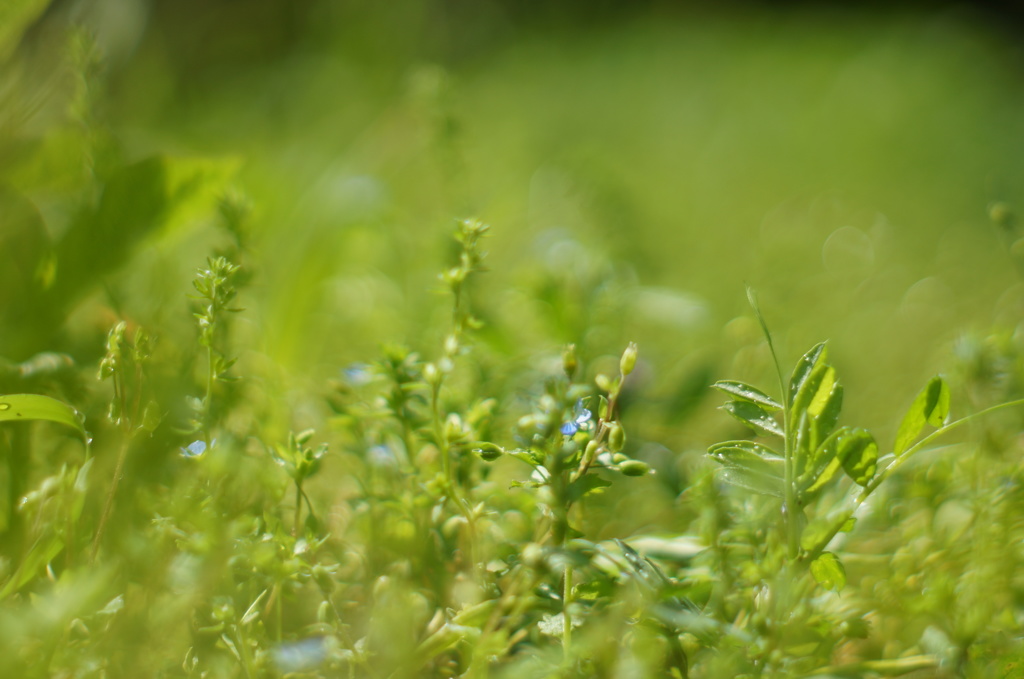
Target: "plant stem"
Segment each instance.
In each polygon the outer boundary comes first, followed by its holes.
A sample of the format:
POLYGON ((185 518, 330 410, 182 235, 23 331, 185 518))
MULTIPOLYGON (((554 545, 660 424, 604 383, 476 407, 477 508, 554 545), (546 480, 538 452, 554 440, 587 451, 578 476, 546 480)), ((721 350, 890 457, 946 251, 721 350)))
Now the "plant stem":
POLYGON ((573 567, 570 565, 566 565, 564 575, 563 600, 563 626, 562 637, 563 659, 567 665, 570 658, 570 652, 572 636, 572 617, 570 609, 572 598, 573 567))
POLYGON ((101 540, 112 509, 114 499, 122 474, 124 465, 131 442, 131 436, 128 434, 124 434, 122 440, 116 463, 110 490, 107 495, 101 515, 98 522, 96 534, 94 538, 91 555, 91 561, 95 562, 101 540))

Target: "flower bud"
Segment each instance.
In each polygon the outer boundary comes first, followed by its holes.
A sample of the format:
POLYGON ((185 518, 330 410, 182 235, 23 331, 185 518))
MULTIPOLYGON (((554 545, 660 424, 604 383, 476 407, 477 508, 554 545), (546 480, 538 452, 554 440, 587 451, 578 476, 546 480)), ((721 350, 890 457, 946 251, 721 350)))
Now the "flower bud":
POLYGON ((573 377, 578 367, 578 361, 575 344, 568 344, 563 353, 563 369, 567 377, 571 380, 573 377))
POLYGON ((636 363, 638 352, 637 346, 634 342, 630 342, 624 351, 620 360, 620 370, 622 375, 625 376, 629 375, 634 369, 636 363))
POLYGON ((432 363, 429 363, 424 366, 423 375, 428 384, 435 387, 439 385, 442 376, 441 372, 436 365, 432 363))
POLYGON ((496 444, 487 442, 480 442, 473 450, 474 453, 483 460, 487 462, 492 462, 501 457, 504 453, 504 449, 496 444))
POLYGON ((615 452, 620 451, 624 448, 626 439, 625 431, 618 422, 612 422, 608 424, 608 444, 610 449, 615 452))
POLYGON ((619 470, 623 475, 630 476, 642 476, 647 474, 651 471, 649 465, 644 461, 630 459, 619 464, 619 470))

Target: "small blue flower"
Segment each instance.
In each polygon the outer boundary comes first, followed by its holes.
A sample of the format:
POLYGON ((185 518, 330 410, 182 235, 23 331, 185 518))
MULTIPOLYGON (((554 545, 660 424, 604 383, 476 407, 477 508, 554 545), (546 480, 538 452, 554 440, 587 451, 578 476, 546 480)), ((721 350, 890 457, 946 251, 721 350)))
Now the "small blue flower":
MULTIPOLYGON (((197 458, 202 456, 207 450, 207 445, 205 441, 201 440, 197 440, 184 447, 180 448, 180 454, 186 458, 197 458)), ((215 439, 212 443, 216 443, 215 439)))
POLYGON ((272 656, 278 670, 283 673, 305 672, 315 669, 323 664, 327 658, 330 645, 325 637, 314 637, 280 644, 272 652, 272 656))
POLYGON ((342 372, 344 378, 351 386, 363 386, 372 382, 374 377, 370 365, 363 363, 353 363, 344 369, 342 372))
POLYGON ((566 436, 573 436, 582 428, 587 428, 592 417, 591 411, 585 408, 582 399, 578 400, 574 409, 574 419, 566 422, 561 426, 561 433, 566 436))

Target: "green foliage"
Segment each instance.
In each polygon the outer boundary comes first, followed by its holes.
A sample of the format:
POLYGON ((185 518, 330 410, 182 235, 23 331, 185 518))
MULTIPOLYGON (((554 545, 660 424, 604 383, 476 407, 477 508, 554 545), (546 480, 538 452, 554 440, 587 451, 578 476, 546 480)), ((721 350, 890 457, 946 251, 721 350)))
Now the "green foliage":
MULTIPOLYGON (((941 188, 902 199, 872 157, 843 152, 842 178, 860 174, 885 185, 868 210, 890 214, 856 229, 820 195, 793 209, 777 163, 736 163, 730 149, 782 138, 730 98, 763 77, 761 37, 710 33, 737 54, 723 54, 647 25, 558 45, 595 73, 576 72, 562 121, 541 118, 565 92, 557 59, 493 50, 497 59, 395 66, 418 39, 391 39, 377 56, 353 28, 391 16, 382 9, 291 3, 287 22, 253 11, 251 27, 209 34, 169 58, 184 25, 156 5, 134 18, 99 0, 96 31, 61 25, 75 11, 18 1, 0 11, 0 241, 10 261, 0 274, 0 676, 261 678, 598 677, 1002 676, 1022 659, 1024 488, 1019 456, 1024 367, 1017 298, 975 232, 967 245, 956 228, 934 238, 935 216, 968 222, 979 196, 959 215, 941 188), (828 334, 787 369, 751 290, 752 315, 735 316, 737 271, 758 279, 768 270, 765 292, 792 302, 778 348, 828 334), (652 106, 635 75, 653 56, 675 69, 700 61, 692 103, 670 94, 652 106), (219 60, 258 32, 301 43, 266 67, 219 60), (974 311, 997 297, 1004 327, 966 332, 944 358, 947 328, 991 323, 974 311), (741 247, 720 204, 758 226, 758 248, 741 247), (976 289, 957 280, 960 255, 991 275, 976 289), (491 82, 519 79, 533 73, 513 105, 491 82), (699 239, 676 227, 679 202, 691 205, 699 239), (911 399, 923 365, 946 369, 911 399), (724 418, 707 411, 708 385, 725 397, 724 418), (497 228, 475 219, 447 220, 469 205, 481 209, 497 228), (635 89, 614 103, 605 84, 622 80, 635 89), (203 93, 221 71, 243 84, 203 93), (777 388, 748 385, 774 370, 777 388), (751 79, 742 60, 752 54, 760 76, 751 79), (625 34, 635 61, 617 58, 625 34)), ((844 130, 835 108, 868 128, 909 115, 915 130, 893 129, 906 153, 929 158, 950 135, 918 136, 927 121, 884 71, 894 57, 871 41, 835 46, 826 30, 822 47, 774 46, 797 64, 811 56, 815 93, 825 69, 842 99, 813 106, 844 130), (891 89, 864 111, 843 83, 866 74, 891 89)), ((758 107, 806 123, 788 80, 758 89, 758 107)), ((1009 204, 996 203, 990 216, 1017 264, 1021 239, 1009 204)), ((915 97, 932 106, 928 88, 973 80, 917 64, 915 97)), ((813 124, 780 142, 792 159, 814 148, 813 124)), ((983 167, 1003 156, 951 150, 950 167, 983 167)), ((959 89, 949 120, 977 118, 959 89)), ((448 7, 425 23, 458 21, 448 7)), ((535 36, 537 55, 550 49, 550 37, 535 36)), ((467 49, 463 30, 442 32, 467 49)))

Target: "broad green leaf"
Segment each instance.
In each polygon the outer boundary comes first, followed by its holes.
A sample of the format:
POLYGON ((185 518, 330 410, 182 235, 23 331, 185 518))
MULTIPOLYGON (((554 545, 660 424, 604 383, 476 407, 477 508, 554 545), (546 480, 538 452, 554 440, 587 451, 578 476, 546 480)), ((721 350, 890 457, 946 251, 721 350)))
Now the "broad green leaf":
POLYGON ((772 415, 758 405, 745 401, 733 401, 719 407, 734 417, 760 433, 784 436, 782 429, 772 415))
POLYGON ((77 215, 57 246, 58 270, 53 297, 63 303, 87 293, 91 286, 127 259, 134 248, 149 236, 195 219, 213 210, 218 197, 240 164, 233 159, 180 158, 155 156, 118 168, 106 181, 96 206, 77 215))
POLYGON ((950 393, 948 385, 940 376, 934 376, 916 397, 900 425, 894 446, 894 453, 898 456, 905 452, 927 424, 937 428, 942 426, 949 413, 950 401, 950 393))
POLYGON ((844 428, 841 432, 837 442, 837 454, 847 474, 859 485, 866 486, 874 476, 877 470, 878 447, 872 435, 866 430, 862 428, 844 428))
POLYGON ((13 394, 0 397, 0 422, 13 421, 46 420, 59 423, 73 428, 85 438, 86 434, 82 421, 77 411, 70 406, 58 400, 46 396, 34 394, 13 394))
POLYGON ((802 356, 797 363, 790 380, 789 389, 790 403, 793 404, 796 400, 798 394, 810 376, 813 370, 818 366, 824 364, 827 358, 827 350, 826 343, 823 342, 816 345, 802 356))
POLYGON ((751 441, 740 440, 723 442, 709 447, 708 454, 723 466, 742 469, 765 476, 772 476, 781 480, 784 476, 784 459, 772 449, 751 441))
POLYGON ((739 400, 749 402, 759 406, 766 410, 773 411, 781 410, 783 406, 766 394, 753 386, 737 381, 723 380, 715 383, 711 386, 739 400))
POLYGON ((846 583, 846 576, 845 569, 837 557, 832 552, 824 552, 810 564, 810 570, 812 575, 818 583, 827 589, 838 591, 845 587, 846 583))
POLYGON ((719 473, 720 478, 730 484, 749 491, 782 499, 784 495, 784 485, 777 476, 760 474, 749 470, 737 467, 725 467, 719 473))

